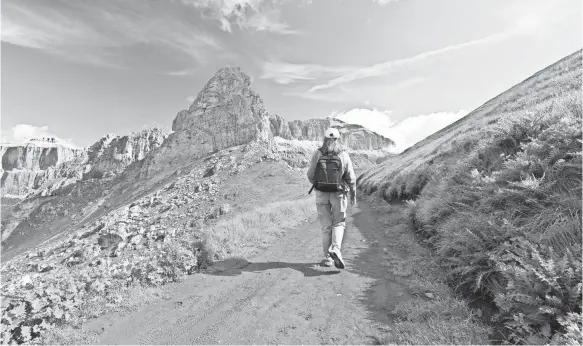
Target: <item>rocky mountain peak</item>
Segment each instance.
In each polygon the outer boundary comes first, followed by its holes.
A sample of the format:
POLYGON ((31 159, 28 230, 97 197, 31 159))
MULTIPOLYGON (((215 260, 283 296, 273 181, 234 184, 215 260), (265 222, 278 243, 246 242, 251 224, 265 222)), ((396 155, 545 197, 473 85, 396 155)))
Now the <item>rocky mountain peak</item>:
POLYGON ((234 95, 249 96, 253 93, 249 90, 250 84, 250 77, 241 71, 240 67, 223 67, 216 72, 214 76, 210 79, 199 93, 194 101, 188 109, 189 114, 201 109, 205 109, 222 104, 228 103, 234 95))
POLYGON ((170 146, 188 141, 188 154, 197 157, 225 148, 257 141, 269 143, 272 137, 269 124, 268 113, 259 95, 250 88, 250 77, 244 73, 237 67, 226 67, 218 70, 202 89, 188 110, 183 110, 179 112, 173 122, 172 129, 175 133, 168 144, 170 146))

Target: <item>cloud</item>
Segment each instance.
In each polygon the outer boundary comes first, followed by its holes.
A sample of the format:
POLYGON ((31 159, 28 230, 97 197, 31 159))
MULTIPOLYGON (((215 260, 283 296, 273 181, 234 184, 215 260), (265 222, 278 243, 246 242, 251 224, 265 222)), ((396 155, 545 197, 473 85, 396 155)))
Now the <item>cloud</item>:
POLYGON ((185 99, 192 104, 195 100, 196 98, 196 96, 190 96, 185 99))
POLYGON ((4 1, 2 5, 2 41, 21 46, 43 50, 48 53, 73 61, 96 65, 115 67, 122 67, 120 53, 125 49, 145 44, 168 49, 180 53, 184 60, 194 61, 199 64, 204 63, 210 54, 222 49, 217 39, 207 33, 204 28, 185 18, 173 15, 180 9, 160 3, 134 0, 123 1, 118 0, 100 2, 56 2, 32 1, 28 2, 4 1))
POLYGON ((173 76, 189 76, 194 74, 200 70, 197 68, 188 68, 190 69, 185 69, 174 71, 167 72, 163 73, 166 75, 173 76))
POLYGON ((380 5, 385 5, 396 2, 401 1, 399 0, 374 0, 372 1, 380 5))
POLYGON ((361 125, 382 135, 387 136, 387 131, 394 125, 394 121, 391 119, 392 111, 388 110, 383 111, 375 109, 360 108, 356 108, 345 112, 333 112, 331 116, 348 123, 361 125))
POLYGON ((424 52, 408 58, 393 60, 358 69, 331 80, 326 83, 312 87, 309 92, 330 88, 338 85, 362 79, 386 75, 400 68, 407 67, 420 63, 434 57, 445 54, 450 52, 488 43, 498 42, 508 38, 511 34, 507 32, 489 36, 479 39, 458 44, 448 46, 438 49, 424 52))
POLYGON ((2 143, 7 144, 18 145, 27 143, 30 139, 37 138, 54 138, 56 142, 68 147, 75 148, 79 148, 78 146, 72 143, 70 139, 63 139, 53 134, 48 130, 48 126, 37 126, 26 124, 18 124, 11 128, 9 135, 2 135, 2 143))
POLYGON ((308 93, 304 91, 288 91, 281 94, 287 96, 299 97, 310 100, 323 101, 331 102, 336 103, 349 103, 354 101, 351 98, 343 96, 343 94, 339 93, 308 93))
POLYGON ((348 72, 354 69, 355 67, 348 66, 344 67, 328 67, 316 64, 298 64, 275 61, 271 61, 263 63, 262 73, 260 78, 265 79, 271 79, 279 84, 290 84, 298 81, 313 80, 320 78, 335 76, 348 72))
MULTIPOLYGON (((476 46, 501 42, 519 36, 535 36, 539 38, 546 33, 546 29, 553 27, 565 17, 560 11, 573 11, 566 6, 561 6, 560 2, 544 1, 532 1, 523 3, 512 3, 502 8, 500 16, 509 23, 509 29, 478 39, 424 52, 407 58, 394 60, 356 69, 338 77, 332 79, 326 83, 317 85, 311 88, 309 92, 330 88, 357 80, 379 76, 386 75, 399 69, 412 66, 442 55, 476 46)), ((400 0, 373 0, 382 5, 400 0)))
POLYGON ((382 84, 371 84, 356 86, 339 85, 339 87, 320 90, 317 92, 311 92, 304 90, 299 90, 284 92, 283 95, 293 96, 308 99, 335 102, 356 102, 360 103, 367 99, 367 106, 371 103, 375 104, 382 103, 391 93, 409 88, 425 82, 430 78, 421 76, 417 76, 399 81, 392 81, 382 84))
POLYGON ((263 31, 275 33, 283 35, 290 35, 301 34, 303 31, 291 29, 289 25, 285 23, 280 20, 281 14, 280 16, 281 10, 274 10, 267 12, 259 12, 251 16, 239 26, 243 28, 248 28, 252 29, 256 31, 263 31))
POLYGON ((223 0, 219 1, 215 0, 182 0, 183 3, 198 9, 202 10, 203 15, 216 21, 222 30, 231 33, 233 30, 233 24, 237 25, 240 30, 247 29, 255 31, 265 31, 285 35, 298 34, 302 31, 291 29, 289 25, 282 21, 281 16, 281 10, 276 7, 284 0, 223 0))
POLYGON ((460 119, 468 113, 466 110, 460 110, 453 112, 438 112, 410 117, 398 123, 393 120, 391 111, 382 111, 375 109, 361 109, 357 108, 346 112, 334 112, 332 116, 346 122, 361 125, 388 138, 392 139, 395 143, 394 153, 399 153, 418 142, 454 122, 460 119))

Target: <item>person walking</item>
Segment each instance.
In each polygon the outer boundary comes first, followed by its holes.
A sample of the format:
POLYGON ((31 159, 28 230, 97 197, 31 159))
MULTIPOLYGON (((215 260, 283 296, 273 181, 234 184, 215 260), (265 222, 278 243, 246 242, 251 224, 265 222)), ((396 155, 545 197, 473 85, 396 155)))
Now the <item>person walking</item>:
POLYGON ((351 206, 356 203, 356 178, 352 162, 345 148, 340 142, 340 134, 337 128, 328 128, 325 133, 322 146, 313 154, 307 174, 308 179, 312 185, 309 194, 316 189, 316 203, 319 220, 321 224, 323 249, 325 258, 322 262, 322 266, 334 266, 340 269, 345 269, 345 264, 341 254, 341 246, 345 228, 345 221, 349 194, 351 206))

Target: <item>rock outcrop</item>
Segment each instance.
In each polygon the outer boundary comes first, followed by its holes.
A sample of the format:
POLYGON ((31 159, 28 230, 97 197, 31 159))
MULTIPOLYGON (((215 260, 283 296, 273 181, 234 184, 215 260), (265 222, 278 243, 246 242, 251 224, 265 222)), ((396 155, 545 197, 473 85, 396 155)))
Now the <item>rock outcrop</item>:
POLYGON ((41 138, 39 139, 33 139, 26 143, 21 145, 4 145, 0 148, 0 152, 2 156, 2 176, 1 180, 2 190, 2 196, 13 197, 23 197, 31 192, 42 188, 52 181, 59 180, 60 185, 71 179, 74 180, 80 178, 76 172, 70 172, 66 169, 66 165, 84 160, 85 154, 84 150, 80 149, 76 149, 63 145, 53 138, 41 138))
POLYGON ((54 138, 48 138, 32 139, 23 145, 5 145, 1 147, 0 152, 2 156, 2 197, 10 197, 23 198, 30 194, 39 193, 43 196, 50 195, 53 191, 73 183, 83 178, 100 178, 104 176, 120 174, 128 165, 144 158, 147 153, 161 145, 167 134, 157 129, 148 129, 143 131, 125 136, 119 136, 107 135, 87 149, 76 149, 54 138))
POLYGON ((378 134, 359 125, 349 124, 335 118, 317 119, 287 121, 279 115, 270 115, 270 128, 274 136, 278 136, 290 140, 294 139, 299 140, 318 141, 322 141, 322 135, 327 128, 332 127, 338 128, 341 134, 343 143, 350 148, 356 150, 376 150, 388 148, 394 146, 394 142, 390 139, 378 134))
POLYGON ((87 149, 88 163, 90 166, 88 173, 89 176, 99 178, 105 175, 113 175, 121 173, 128 166, 132 163, 143 159, 148 153, 161 145, 167 137, 168 134, 158 129, 154 128, 145 130, 125 136, 116 136, 108 134, 87 149))
POLYGON ((258 140, 269 143, 271 136, 269 129, 268 113, 261 98, 250 87, 250 78, 238 68, 221 68, 207 83, 188 109, 179 112, 172 125, 172 130, 176 132, 187 132, 200 134, 203 141, 202 151, 220 150, 224 148, 247 143, 258 140))

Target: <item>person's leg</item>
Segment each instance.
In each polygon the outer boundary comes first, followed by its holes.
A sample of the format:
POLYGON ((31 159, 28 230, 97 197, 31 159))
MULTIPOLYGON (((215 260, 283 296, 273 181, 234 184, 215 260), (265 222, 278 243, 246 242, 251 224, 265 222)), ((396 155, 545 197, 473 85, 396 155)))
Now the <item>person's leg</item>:
POLYGON ((322 235, 323 251, 325 258, 328 254, 331 243, 332 237, 332 230, 333 218, 330 204, 318 203, 320 204, 316 204, 319 220, 321 225, 322 235))
POLYGON ((341 194, 337 194, 330 198, 332 217, 332 233, 331 246, 341 249, 342 240, 344 235, 346 214, 348 202, 346 195, 341 194))
POLYGON ((345 265, 340 252, 345 229, 345 222, 347 206, 348 205, 347 196, 341 193, 332 195, 330 199, 332 216, 332 232, 330 251, 331 256, 333 259, 337 268, 343 269, 345 265))

